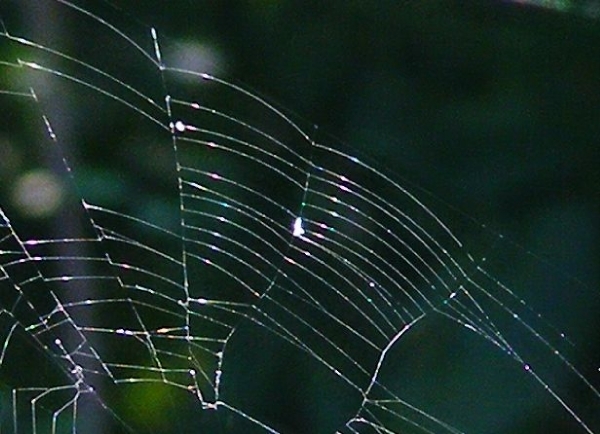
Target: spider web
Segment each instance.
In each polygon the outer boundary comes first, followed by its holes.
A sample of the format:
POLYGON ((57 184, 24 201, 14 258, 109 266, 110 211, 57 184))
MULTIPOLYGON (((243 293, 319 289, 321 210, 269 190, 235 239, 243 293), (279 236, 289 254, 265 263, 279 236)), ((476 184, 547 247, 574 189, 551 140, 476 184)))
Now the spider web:
POLYGON ((318 130, 306 127, 256 93, 212 73, 176 67, 173 45, 158 32, 99 2, 56 2, 2 2, 2 104, 16 119, 6 125, 10 139, 27 149, 30 168, 47 167, 62 193, 59 227, 28 224, 7 201, 0 210, 1 321, 2 427, 8 432, 252 432, 437 433, 489 432, 493 415, 550 407, 569 432, 600 433, 598 375, 577 365, 572 343, 490 271, 486 253, 511 254, 503 238, 357 156, 356 152, 320 139, 318 130), (26 22, 27 6, 39 14, 50 11, 64 23, 78 22, 80 40, 63 43, 26 22), (291 428, 280 412, 284 406, 293 406, 301 428, 291 428), (479 383, 466 385, 453 377, 466 369, 479 383), (95 50, 111 50, 111 62, 96 61, 95 50), (475 232, 479 235, 477 249, 461 242, 475 232), (101 176, 99 165, 116 173, 109 181, 101 176), (425 393, 441 381, 447 385, 433 393, 425 393), (70 112, 68 101, 86 101, 70 112), (504 382, 505 387, 495 387, 491 377, 504 382), (445 359, 443 366, 433 364, 439 356, 445 359), (124 189, 129 200, 118 200, 124 189))

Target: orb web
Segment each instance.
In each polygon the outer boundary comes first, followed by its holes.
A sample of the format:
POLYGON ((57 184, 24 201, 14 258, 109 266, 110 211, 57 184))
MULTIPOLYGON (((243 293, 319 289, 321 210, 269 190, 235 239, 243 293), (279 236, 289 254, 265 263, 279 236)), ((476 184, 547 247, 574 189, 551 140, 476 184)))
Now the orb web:
POLYGON ((34 10, 51 10, 66 22, 79 22, 80 44, 67 44, 46 37, 27 22, 25 3, 2 2, 2 72, 13 79, 1 85, 2 106, 22 110, 27 121, 10 131, 11 140, 25 148, 32 166, 44 165, 57 174, 54 184, 64 186, 60 226, 28 224, 10 202, 2 202, 0 228, 2 424, 8 432, 196 432, 200 429, 227 432, 292 432, 277 409, 292 405, 310 432, 379 433, 460 433, 481 430, 473 411, 491 415, 526 407, 529 398, 562 414, 573 432, 600 433, 597 373, 589 374, 571 358, 572 343, 514 290, 489 271, 487 259, 462 242, 456 226, 482 232, 482 250, 500 256, 504 251, 501 237, 451 212, 423 192, 406 185, 349 149, 316 138, 314 132, 256 93, 216 74, 173 66, 159 30, 131 21, 122 11, 87 2, 36 1, 34 10), (459 370, 472 371, 481 384, 459 384, 451 378, 459 370), (424 391, 439 381, 447 386, 449 400, 424 391), (506 387, 494 390, 485 384, 490 375, 506 378, 506 387), (94 57, 91 48, 111 51, 108 61, 94 57), (433 363, 438 356, 447 359, 441 368, 433 363))

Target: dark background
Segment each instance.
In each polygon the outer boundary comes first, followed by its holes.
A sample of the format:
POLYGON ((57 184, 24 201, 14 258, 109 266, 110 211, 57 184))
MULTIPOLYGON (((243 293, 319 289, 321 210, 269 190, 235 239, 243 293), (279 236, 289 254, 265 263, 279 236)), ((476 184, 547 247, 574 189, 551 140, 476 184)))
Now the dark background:
MULTIPOLYGON (((591 3, 562 2, 564 7, 549 8, 501 1, 337 2, 246 1, 242 2, 143 1, 119 3, 123 9, 111 11, 92 1, 86 4, 152 52, 148 24, 157 28, 167 61, 179 40, 201 43, 206 53, 201 59, 212 73, 248 88, 284 109, 320 142, 348 147, 432 202, 436 213, 461 216, 459 222, 445 221, 450 226, 471 222, 464 242, 481 257, 489 258, 489 268, 546 318, 577 345, 570 359, 597 385, 599 308, 598 237, 600 104, 600 25, 591 3)), ((522 389, 512 395, 512 387, 521 377, 497 360, 504 357, 489 350, 470 352, 470 340, 445 336, 444 322, 428 325, 416 339, 427 340, 432 348, 408 341, 404 363, 394 374, 406 380, 404 392, 465 432, 516 433, 577 432, 564 411, 543 393, 522 389)), ((116 116, 96 109, 102 102, 87 103, 75 94, 63 93, 41 102, 42 110, 52 118, 83 195, 117 208, 168 221, 175 196, 159 151, 144 149, 145 133, 116 116)), ((232 362, 232 391, 237 387, 261 403, 253 412, 283 432, 329 432, 350 413, 354 400, 303 357, 251 329, 240 340, 263 348, 232 362)), ((66 46, 79 57, 119 71, 119 77, 159 99, 162 83, 130 54, 86 29, 85 21, 67 17, 52 1, 46 7, 4 9, 2 18, 26 28, 50 46, 66 46)), ((150 432, 181 432, 183 428, 242 433, 252 428, 232 419, 204 413, 162 398, 159 391, 142 391, 130 396, 130 418, 150 432)), ((28 218, 10 201, 11 189, 22 172, 37 165, 62 169, 56 152, 40 152, 38 164, 22 139, 7 143, 3 151, 14 163, 0 165, 2 200, 18 227, 31 236, 78 234, 78 222, 65 220, 64 210, 40 219, 28 218)), ((28 126, 36 114, 11 100, 2 99, 8 121, 3 124, 4 136, 36 137, 28 126)), ((560 382, 580 410, 593 415, 599 400, 579 401, 577 389, 568 388, 570 379, 560 382)), ((17 88, 15 73, 6 73, 2 88, 17 88)), ((3 58, 19 56, 12 47, 3 48, 3 58)), ((600 431, 600 421, 591 419, 591 430, 600 431)), ((2 380, 13 387, 14 377, 2 380)))

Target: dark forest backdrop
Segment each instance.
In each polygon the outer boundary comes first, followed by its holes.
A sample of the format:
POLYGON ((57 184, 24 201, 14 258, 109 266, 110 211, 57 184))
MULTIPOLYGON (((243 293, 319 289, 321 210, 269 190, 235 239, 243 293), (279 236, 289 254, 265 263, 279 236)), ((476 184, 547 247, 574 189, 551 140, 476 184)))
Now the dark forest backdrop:
MULTIPOLYGON (((295 116, 318 142, 344 143, 435 204, 436 210, 455 208, 478 227, 483 222, 490 229, 488 235, 475 234, 464 241, 475 249, 485 239, 477 254, 494 258, 490 266, 524 298, 577 344, 578 362, 599 367, 599 245, 598 209, 600 201, 600 22, 592 3, 570 7, 569 2, 555 2, 555 8, 538 7, 520 2, 484 1, 327 1, 180 1, 122 2, 112 17, 118 28, 132 30, 137 41, 150 36, 137 22, 155 26, 166 52, 179 53, 172 61, 190 69, 203 68, 252 90, 295 116)), ((85 113, 86 101, 65 94, 59 106, 42 108, 56 123, 73 165, 85 180, 85 194, 116 206, 133 203, 140 216, 157 216, 176 201, 171 189, 165 186, 159 154, 145 155, 144 138, 105 114, 93 112, 81 122, 69 123, 60 111, 85 113), (132 146, 118 152, 127 170, 115 171, 115 147, 128 141, 132 146)), ((266 346, 253 360, 250 370, 235 377, 269 407, 265 414, 275 415, 277 428, 285 432, 314 432, 345 409, 344 397, 318 385, 322 380, 296 365, 297 360, 268 356, 279 348, 266 346), (309 400, 314 412, 301 413, 309 400)), ((510 402, 480 402, 477 408, 455 408, 466 432, 513 433, 566 432, 556 408, 531 403, 518 412, 510 402)), ((478 363, 482 354, 467 355, 469 348, 433 347, 427 352, 438 364, 421 363, 416 356, 402 374, 408 376, 406 390, 428 387, 421 398, 461 402, 455 394, 470 394, 479 380, 471 369, 448 370, 444 360, 478 363), (454 385, 448 393, 441 376, 454 385)), ((18 20, 51 40, 66 41, 83 57, 130 71, 128 80, 133 87, 145 88, 149 78, 125 61, 115 64, 111 60, 119 51, 92 39, 82 24, 47 10, 24 10, 18 20)), ((13 195, 21 173, 35 165, 21 143, 4 141, 0 150, 1 201, 14 211, 13 218, 35 235, 50 231, 69 234, 74 228, 60 211, 39 218, 26 216, 13 195)), ((157 432, 173 432, 173 420, 228 431, 227 421, 209 421, 212 415, 191 416, 148 392, 131 397, 130 410, 157 432)), ((33 114, 4 99, 0 126, 6 135, 33 114)), ((490 390, 508 389, 501 397, 510 401, 509 384, 490 383, 490 390)), ((41 164, 56 164, 56 155, 40 157, 41 164)), ((8 73, 2 80, 4 89, 13 86, 8 73)))

